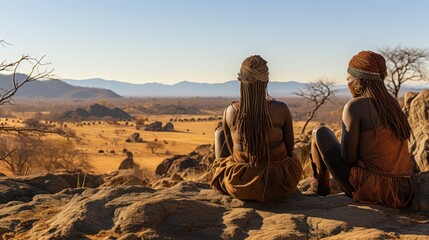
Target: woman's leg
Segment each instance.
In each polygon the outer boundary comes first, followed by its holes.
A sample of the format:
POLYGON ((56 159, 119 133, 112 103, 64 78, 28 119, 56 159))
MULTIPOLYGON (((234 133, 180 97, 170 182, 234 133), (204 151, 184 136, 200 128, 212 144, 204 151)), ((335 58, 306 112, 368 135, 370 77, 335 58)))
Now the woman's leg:
POLYGON ((224 132, 222 127, 218 127, 215 131, 215 155, 216 159, 217 159, 221 157, 227 157, 230 155, 231 155, 228 148, 226 144, 224 132))
POLYGON ((352 196, 354 189, 351 185, 348 179, 350 174, 350 167, 342 160, 341 155, 341 146, 339 142, 331 130, 325 126, 319 126, 313 129, 311 150, 312 156, 313 161, 317 167, 317 171, 323 171, 328 169, 341 188, 348 196, 352 196))
POLYGON ((321 196, 325 196, 331 194, 330 181, 330 176, 329 171, 318 148, 316 136, 317 129, 316 127, 313 131, 311 145, 311 150, 310 157, 312 161, 311 165, 313 172, 313 177, 309 191, 309 192, 316 193, 321 196))

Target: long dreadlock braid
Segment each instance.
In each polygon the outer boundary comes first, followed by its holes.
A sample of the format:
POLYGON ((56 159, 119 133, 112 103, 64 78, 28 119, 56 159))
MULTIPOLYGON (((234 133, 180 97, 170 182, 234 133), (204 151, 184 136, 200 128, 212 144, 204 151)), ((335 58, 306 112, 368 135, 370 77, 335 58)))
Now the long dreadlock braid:
POLYGON ((368 97, 372 99, 378 112, 381 123, 395 133, 398 138, 402 140, 406 140, 410 138, 411 132, 411 128, 404 113, 402 111, 397 100, 389 94, 383 82, 383 81, 387 74, 386 71, 386 65, 384 57, 377 53, 370 51, 361 51, 350 60, 349 64, 348 73, 358 79, 363 83, 362 96, 368 97))
POLYGON ((383 82, 379 80, 376 81, 361 79, 364 83, 366 87, 363 90, 363 96, 373 99, 375 106, 379 113, 379 117, 381 121, 381 123, 395 133, 398 138, 402 140, 406 140, 410 138, 411 128, 407 120, 405 115, 401 109, 399 104, 397 100, 392 96, 388 92, 383 82))
POLYGON ((272 123, 268 112, 267 95, 268 71, 267 62, 261 57, 256 55, 246 58, 243 62, 240 71, 238 79, 241 82, 240 87, 240 102, 238 111, 233 114, 232 129, 236 129, 241 137, 244 152, 248 153, 249 162, 250 166, 256 166, 258 159, 265 157, 269 150, 269 146, 267 134, 269 129, 272 128, 272 123))

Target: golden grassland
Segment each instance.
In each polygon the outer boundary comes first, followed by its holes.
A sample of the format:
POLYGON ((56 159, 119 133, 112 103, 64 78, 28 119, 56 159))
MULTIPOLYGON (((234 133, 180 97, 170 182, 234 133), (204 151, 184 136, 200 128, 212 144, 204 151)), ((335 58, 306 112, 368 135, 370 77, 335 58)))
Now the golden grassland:
MULTIPOLYGON (((118 122, 120 125, 110 125, 105 122, 96 125, 76 127, 76 126, 70 127, 76 132, 77 136, 81 136, 83 140, 77 147, 86 153, 94 167, 94 172, 99 173, 109 172, 117 169, 120 163, 126 156, 121 152, 125 148, 133 153, 135 162, 143 168, 154 170, 159 163, 164 159, 177 154, 187 154, 200 145, 213 142, 214 131, 219 121, 208 121, 206 122, 174 122, 175 132, 160 132, 140 130, 136 130, 134 126, 126 126, 124 122, 118 122), (142 143, 125 143, 126 139, 135 132, 139 133, 144 142, 142 143), (147 142, 156 141, 164 146, 152 153, 151 149, 147 148, 147 142), (105 154, 100 154, 98 150, 104 150, 105 154), (114 150, 117 154, 111 154, 110 150, 114 150)), ((148 116, 149 122, 160 121, 164 124, 173 116, 169 115, 162 115, 160 116, 148 116)), ((197 116, 186 116, 186 118, 191 118, 197 116)))
MULTIPOLYGON (((74 143, 75 147, 86 154, 90 163, 93 167, 92 171, 95 173, 104 173, 116 170, 125 156, 122 151, 125 148, 133 153, 135 162, 143 168, 153 172, 161 161, 169 157, 179 154, 186 154, 203 144, 214 144, 214 130, 218 126, 219 120, 211 120, 213 121, 173 122, 175 130, 174 132, 159 132, 142 130, 136 130, 134 121, 128 123, 121 121, 116 125, 103 121, 84 121, 85 125, 73 123, 66 123, 68 128, 75 132, 80 141, 71 138, 70 140, 74 143), (144 142, 142 143, 127 143, 126 139, 135 132, 139 133, 144 142), (147 147, 148 142, 156 141, 163 146, 152 153, 151 149, 147 147), (101 149, 105 153, 98 153, 101 149), (115 153, 111 153, 112 149, 115 153)), ((214 116, 212 115, 144 115, 144 118, 148 118, 146 124, 159 121, 166 123, 172 118, 191 119, 206 118, 214 116)), ((294 121, 294 127, 295 137, 299 136, 305 121, 294 121)), ((22 126, 22 119, 14 118, 8 118, 8 126, 22 126)), ((310 131, 318 122, 310 122, 307 128, 306 132, 310 131)), ((55 136, 48 136, 48 138, 54 138, 60 141, 66 141, 65 137, 55 136)), ((7 174, 11 174, 5 169, 4 165, 0 165, 0 172, 7 174)), ((4 117, 0 122, 5 122, 4 117)), ((339 126, 334 126, 337 130, 339 126)))

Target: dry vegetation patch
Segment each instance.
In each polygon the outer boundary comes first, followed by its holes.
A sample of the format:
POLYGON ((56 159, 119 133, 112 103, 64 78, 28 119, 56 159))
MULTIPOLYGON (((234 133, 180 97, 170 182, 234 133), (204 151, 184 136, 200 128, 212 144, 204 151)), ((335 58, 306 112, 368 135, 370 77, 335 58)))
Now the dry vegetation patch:
MULTIPOLYGON (((0 114, 0 125, 5 126, 23 127, 28 119, 39 119, 39 123, 61 126, 70 133, 69 138, 54 136, 42 137, 46 141, 69 142, 92 167, 87 169, 95 173, 104 173, 116 170, 120 164, 126 157, 122 149, 127 149, 133 154, 135 163, 149 171, 153 171, 162 160, 173 156, 187 154, 200 145, 214 143, 214 131, 221 121, 223 109, 235 99, 218 98, 192 98, 190 99, 133 99, 113 101, 99 101, 102 105, 112 108, 118 107, 125 110, 133 116, 135 120, 127 119, 120 120, 97 119, 75 122, 70 121, 62 122, 57 122, 49 118, 52 114, 79 108, 87 108, 95 103, 88 101, 62 102, 58 104, 43 100, 35 101, 33 108, 28 102, 24 103, 18 101, 15 106, 4 106, 8 114, 0 114), (146 126, 157 121, 162 122, 163 127, 170 122, 175 126, 173 131, 148 131, 144 130, 146 126), (142 142, 125 142, 133 133, 139 133, 142 142), (174 114, 149 114, 153 112, 160 112, 171 111, 172 106, 184 105, 176 110, 174 114), (188 111, 193 112, 197 108, 199 114, 189 114, 188 111)), ((329 103, 323 106, 309 125, 306 134, 319 122, 325 122, 330 128, 340 129, 340 121, 342 106, 345 100, 337 99, 335 104, 329 103)), ((310 106, 306 105, 302 99, 294 98, 280 99, 288 103, 294 118, 294 133, 297 141, 302 138, 300 134, 310 106)), ((0 163, 0 172, 10 175, 10 171, 6 170, 4 163, 0 163)), ((30 168, 30 173, 37 171, 47 171, 42 169, 30 168)))

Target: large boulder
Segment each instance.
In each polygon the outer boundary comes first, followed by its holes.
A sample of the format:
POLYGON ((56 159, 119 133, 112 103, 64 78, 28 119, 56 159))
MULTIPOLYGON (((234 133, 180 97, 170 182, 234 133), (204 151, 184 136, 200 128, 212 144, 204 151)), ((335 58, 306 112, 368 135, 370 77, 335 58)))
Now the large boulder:
POLYGON ((134 167, 134 162, 132 158, 127 158, 123 160, 120 164, 118 168, 118 170, 125 169, 133 169, 134 167))
POLYGON ((190 168, 198 172, 203 173, 209 169, 215 158, 214 149, 213 145, 209 144, 199 146, 193 151, 185 155, 176 155, 172 157, 164 159, 158 166, 156 170, 156 174, 160 176, 167 175, 179 174, 185 170, 190 168))
POLYGON ((155 171, 157 175, 162 176, 166 175, 173 161, 182 157, 184 156, 182 155, 175 155, 175 156, 168 158, 164 159, 157 167, 155 171))
POLYGON ((414 157, 421 171, 429 171, 429 89, 426 89, 419 93, 414 93, 410 92, 406 93, 404 101, 404 111, 407 117, 409 122, 412 129, 413 135, 410 142, 410 151, 414 157))
POLYGON ((413 199, 410 208, 415 211, 425 213, 429 213, 429 171, 425 171, 427 172, 423 172, 413 175, 414 188, 415 188, 413 199))
POLYGON ((80 173, 75 173, 63 172, 65 173, 53 174, 37 175, 21 176, 12 178, 4 177, 0 179, 0 204, 14 200, 15 201, 30 201, 35 196, 41 194, 49 194, 56 193, 68 188, 74 188, 83 186, 88 187, 98 187, 104 182, 100 175, 87 175, 80 173))
POLYGON ((63 116, 59 117, 63 120, 70 120, 79 121, 93 119, 98 119, 106 117, 114 119, 132 119, 133 117, 126 112, 121 109, 117 108, 111 109, 105 106, 98 104, 94 104, 90 106, 88 110, 83 109, 79 108, 73 111, 66 112, 63 116))
POLYGON ((174 125, 170 122, 168 122, 162 129, 164 130, 162 131, 170 132, 174 131, 174 125))
POLYGON ((185 155, 176 155, 172 157, 164 159, 156 168, 156 173, 159 179, 151 183, 151 186, 158 189, 160 188, 171 187, 187 179, 190 180, 196 180, 204 182, 210 181, 211 177, 209 170, 215 158, 214 146, 210 144, 206 144, 204 145, 198 146, 195 150, 185 155))
POLYGON ((145 127, 145 130, 148 131, 162 131, 162 122, 158 121, 155 122, 150 124, 145 127))
POLYGON ((145 130, 148 131, 159 131, 170 132, 174 131, 174 125, 170 122, 166 123, 165 126, 162 126, 162 122, 158 121, 155 122, 150 124, 145 127, 145 130))
POLYGON ((143 139, 141 138, 139 133, 135 132, 136 133, 131 134, 129 138, 127 138, 126 142, 133 143, 139 143, 143 142, 143 139))
POLYGON ((130 119, 133 117, 121 109, 117 108, 114 108, 113 110, 105 106, 98 104, 94 104, 89 107, 89 113, 93 116, 98 117, 96 118, 111 117, 115 119, 130 119))
POLYGON ((184 156, 179 158, 178 158, 173 161, 170 166, 167 173, 170 176, 182 172, 186 169, 192 168, 196 170, 197 171, 201 171, 201 167, 199 165, 200 159, 193 158, 188 156, 184 156))

